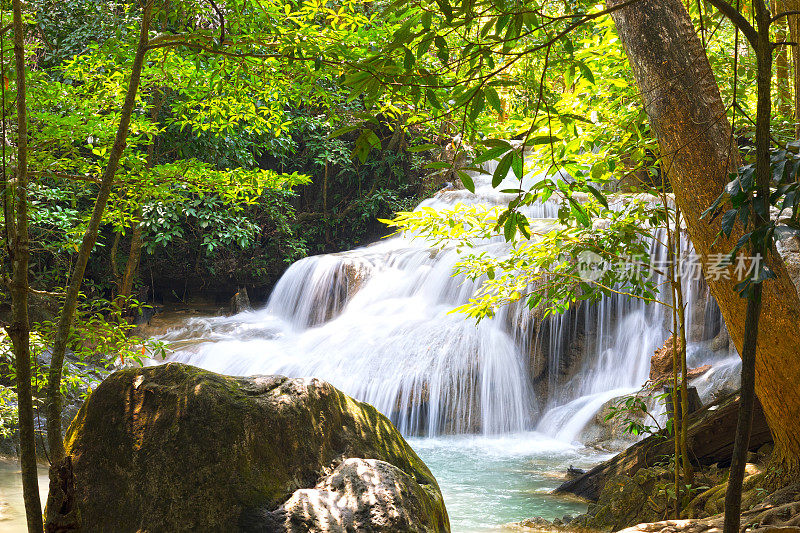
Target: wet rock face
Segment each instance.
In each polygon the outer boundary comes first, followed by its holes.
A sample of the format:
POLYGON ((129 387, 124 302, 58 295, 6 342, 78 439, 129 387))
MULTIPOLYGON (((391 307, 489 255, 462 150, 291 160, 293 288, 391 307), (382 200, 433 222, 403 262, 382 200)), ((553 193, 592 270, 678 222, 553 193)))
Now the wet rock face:
MULTIPOLYGON (((655 384, 666 384, 671 383, 673 367, 673 353, 675 349, 680 350, 682 342, 678 341, 678 348, 675 347, 674 335, 670 335, 665 342, 663 346, 655 351, 651 359, 651 366, 649 380, 655 384)), ((688 370, 687 375, 689 380, 698 377, 711 369, 711 365, 704 365, 699 367, 688 370)))
POLYGON ((327 383, 316 379, 289 379, 278 375, 243 378, 227 377, 173 362, 162 366, 119 371, 104 381, 90 396, 68 430, 66 439, 67 459, 53 467, 47 511, 48 531, 275 531, 309 531, 296 524, 315 523, 314 531, 342 531, 352 522, 358 530, 441 532, 450 529, 440 490, 432 474, 387 419, 370 406, 353 400, 327 383))
POLYGON ((252 310, 252 308, 246 286, 238 289, 229 302, 229 308, 228 310, 230 314, 236 314, 252 310))

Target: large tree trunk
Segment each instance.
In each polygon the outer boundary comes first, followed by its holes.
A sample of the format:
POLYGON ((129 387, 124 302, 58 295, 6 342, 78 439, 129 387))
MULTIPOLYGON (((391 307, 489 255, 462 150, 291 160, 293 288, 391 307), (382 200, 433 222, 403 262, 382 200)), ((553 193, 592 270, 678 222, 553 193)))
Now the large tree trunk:
MULTIPOLYGON (((698 37, 680 0, 641 0, 612 14, 641 92, 652 129, 658 140, 665 169, 673 186, 677 203, 684 214, 690 237, 704 265, 709 265, 709 255, 729 252, 738 236, 735 229, 731 239, 715 242, 720 224, 700 219, 701 214, 723 190, 729 174, 737 170, 739 158, 716 82, 698 37)), ((800 299, 781 261, 771 264, 778 278, 764 285, 759 347, 756 354, 756 389, 776 442, 776 459, 786 468, 784 472, 797 475, 800 459, 800 367, 800 336, 794 334, 800 319, 800 299)), ((741 353, 743 343, 746 301, 734 290, 735 279, 708 280, 711 291, 718 302, 732 339, 741 353)), ((621 0, 608 0, 610 6, 622 4, 621 0)))

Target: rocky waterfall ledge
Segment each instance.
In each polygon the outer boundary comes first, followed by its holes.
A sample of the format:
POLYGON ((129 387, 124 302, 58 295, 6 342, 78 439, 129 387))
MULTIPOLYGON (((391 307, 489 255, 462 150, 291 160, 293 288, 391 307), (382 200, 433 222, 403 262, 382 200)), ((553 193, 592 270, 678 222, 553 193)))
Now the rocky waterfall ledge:
POLYGON ((449 532, 449 521, 438 484, 429 470, 387 418, 368 405, 354 400, 327 383, 317 379, 291 379, 280 376, 228 377, 182 364, 172 363, 160 366, 118 371, 106 379, 90 396, 66 432, 67 459, 53 466, 47 509, 47 531, 181 532, 190 531, 298 532, 302 531, 449 532))

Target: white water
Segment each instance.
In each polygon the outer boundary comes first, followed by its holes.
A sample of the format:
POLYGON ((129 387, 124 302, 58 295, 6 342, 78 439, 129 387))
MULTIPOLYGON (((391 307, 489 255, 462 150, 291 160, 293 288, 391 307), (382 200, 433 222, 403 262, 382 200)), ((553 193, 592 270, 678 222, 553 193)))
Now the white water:
MULTIPOLYGON (((552 489, 559 481, 529 464, 540 462, 561 468, 566 461, 595 456, 580 447, 581 433, 608 400, 637 390, 648 378, 650 357, 669 335, 666 308, 618 295, 578 308, 536 327, 512 309, 477 325, 449 311, 467 301, 476 285, 450 274, 459 254, 450 249, 435 253, 422 241, 396 236, 371 246, 337 254, 306 258, 292 265, 278 283, 266 308, 229 317, 193 318, 163 337, 174 344, 170 359, 233 375, 273 374, 320 377, 385 413, 412 442, 441 482, 456 532, 529 517, 532 509, 522 504, 520 494, 552 489), (528 373, 535 357, 547 357, 547 371, 536 384, 528 373), (483 494, 484 505, 500 506, 495 514, 473 508, 475 493, 483 494), (522 485, 512 497, 486 487, 499 483, 501 487, 522 485)), ((736 372, 736 358, 710 352, 706 345, 720 327, 712 305, 706 304, 703 283, 686 280, 685 288, 693 365, 725 360, 701 380, 700 391, 707 398, 718 382, 736 372)), ((420 207, 447 208, 460 202, 501 205, 510 199, 492 189, 488 176, 476 176, 476 195, 463 191, 445 191, 422 203, 420 207)), ((581 505, 561 504, 550 496, 538 495, 547 504, 533 513, 554 519, 562 509, 579 511, 581 505)), ((558 206, 546 203, 525 213, 543 228, 552 223, 558 206)), ((483 243, 485 247, 502 254, 503 243, 483 243)), ((663 249, 653 245, 653 256, 662 259, 663 249)), ((512 175, 508 183, 519 184, 512 175)))

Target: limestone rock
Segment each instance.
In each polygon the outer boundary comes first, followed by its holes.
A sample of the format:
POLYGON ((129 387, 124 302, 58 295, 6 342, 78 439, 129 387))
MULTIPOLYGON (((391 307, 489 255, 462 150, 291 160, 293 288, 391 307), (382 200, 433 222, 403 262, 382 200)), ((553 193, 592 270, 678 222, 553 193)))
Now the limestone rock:
POLYGON ((667 381, 671 377, 673 365, 674 335, 670 335, 661 348, 657 349, 651 359, 650 375, 649 378, 654 383, 667 381))
MULTIPOLYGON (((768 509, 754 509, 743 512, 740 520, 742 525, 747 524, 747 531, 751 533, 800 533, 800 527, 796 524, 800 523, 800 501, 787 504, 772 506, 768 509)), ((619 531, 619 533, 722 533, 724 517, 721 513, 707 518, 697 519, 670 520, 648 523, 642 523, 619 531)))
POLYGON ((241 287, 237 291, 231 299, 229 305, 229 310, 230 314, 236 314, 251 310, 252 308, 246 287, 241 287))
POLYGON ((435 509, 429 508, 429 497, 413 478, 393 465, 379 460, 347 459, 328 476, 324 478, 312 489, 299 489, 273 515, 277 528, 283 527, 288 532, 304 533, 310 531, 352 531, 397 532, 438 531, 438 525, 430 519, 436 516, 435 509), (419 513, 418 509, 425 509, 426 513, 419 513))
POLYGON ((710 346, 713 351, 730 350, 730 339, 727 327, 723 322, 722 326, 718 334, 712 341, 710 346))
POLYGON ((779 241, 777 244, 777 249, 785 264, 789 276, 800 294, 800 238, 794 236, 779 241))
MULTIPOLYGON (((738 413, 738 395, 731 395, 705 407, 689 416, 687 428, 687 442, 690 454, 699 463, 705 465, 730 462, 738 413)), ((556 493, 568 493, 592 500, 598 499, 606 483, 619 476, 633 477, 640 469, 650 467, 672 453, 673 442, 662 432, 642 440, 616 456, 595 467, 583 475, 564 483, 556 489, 556 493)), ((768 442, 773 442, 760 402, 756 404, 750 441, 751 449, 756 450, 768 442)))
POLYGON ((672 483, 672 470, 664 467, 652 467, 638 470, 633 476, 621 475, 611 480, 604 486, 597 503, 590 506, 587 514, 579 516, 571 525, 581 529, 615 531, 638 522, 650 522, 662 519, 668 511, 669 503, 664 489, 672 483))
MULTIPOLYGON (((313 378, 291 379, 280 376, 238 378, 223 376, 183 364, 171 363, 162 366, 122 370, 111 375, 90 395, 68 430, 66 440, 67 459, 51 468, 51 487, 47 509, 48 531, 180 532, 187 531, 285 531, 275 525, 275 511, 299 512, 292 499, 301 499, 302 489, 314 489, 319 496, 318 517, 326 505, 339 504, 333 498, 323 499, 320 495, 351 490, 347 498, 358 498, 364 514, 357 520, 414 518, 406 531, 449 532, 449 522, 437 481, 387 418, 366 404, 355 401, 325 382, 313 378), (366 480, 375 480, 374 499, 356 492, 366 487, 366 480)), ((369 526, 383 532, 380 522, 369 526)))
MULTIPOLYGON (((661 348, 657 349, 651 359, 650 375, 648 379, 655 384, 668 382, 672 379, 674 340, 674 335, 670 335, 661 348)), ((688 370, 687 375, 690 380, 701 375, 710 369, 711 365, 703 365, 703 366, 688 370)), ((678 349, 681 349, 679 344, 678 349)))

